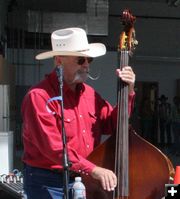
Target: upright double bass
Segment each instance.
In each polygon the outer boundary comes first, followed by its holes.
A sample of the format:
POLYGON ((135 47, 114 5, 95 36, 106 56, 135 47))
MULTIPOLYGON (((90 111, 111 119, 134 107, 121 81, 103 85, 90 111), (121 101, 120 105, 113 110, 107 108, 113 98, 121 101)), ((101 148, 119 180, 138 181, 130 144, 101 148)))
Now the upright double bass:
MULTIPOLYGON (((128 117, 128 85, 125 83, 119 80, 118 87, 118 101, 117 128, 116 133, 109 137, 106 141, 96 148, 88 158, 91 161, 98 166, 112 170, 116 174, 118 183, 115 191, 110 192, 103 190, 99 182, 89 177, 84 177, 84 181, 87 189, 87 199, 161 199, 165 193, 165 184, 170 183, 170 179, 174 174, 174 169, 169 159, 157 148, 142 138, 129 126, 128 117)), ((135 32, 133 25, 135 20, 130 11, 126 9, 123 13, 122 17, 123 21, 124 29, 120 36, 119 48, 120 68, 128 65, 130 55, 136 43, 135 32)))

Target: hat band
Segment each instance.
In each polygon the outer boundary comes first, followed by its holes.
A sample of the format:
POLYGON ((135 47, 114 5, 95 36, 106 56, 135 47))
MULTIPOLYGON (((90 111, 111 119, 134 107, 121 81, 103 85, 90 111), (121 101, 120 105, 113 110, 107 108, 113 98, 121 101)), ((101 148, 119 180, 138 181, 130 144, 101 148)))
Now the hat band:
POLYGON ((91 50, 89 49, 84 49, 86 50, 81 50, 75 52, 83 52, 91 50))

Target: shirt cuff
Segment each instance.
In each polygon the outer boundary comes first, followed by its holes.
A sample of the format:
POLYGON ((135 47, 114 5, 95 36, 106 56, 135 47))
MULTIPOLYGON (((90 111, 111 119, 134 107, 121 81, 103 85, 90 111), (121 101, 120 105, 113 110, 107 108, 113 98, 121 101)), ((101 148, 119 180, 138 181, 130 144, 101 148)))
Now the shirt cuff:
POLYGON ((133 91, 131 91, 128 96, 128 114, 130 117, 132 113, 134 108, 135 94, 135 92, 133 91))
POLYGON ((135 95, 135 91, 134 90, 130 92, 129 94, 130 100, 132 96, 133 98, 135 95))
POLYGON ((70 169, 78 173, 86 175, 89 175, 96 166, 95 164, 85 159, 80 160, 78 163, 74 163, 70 169))

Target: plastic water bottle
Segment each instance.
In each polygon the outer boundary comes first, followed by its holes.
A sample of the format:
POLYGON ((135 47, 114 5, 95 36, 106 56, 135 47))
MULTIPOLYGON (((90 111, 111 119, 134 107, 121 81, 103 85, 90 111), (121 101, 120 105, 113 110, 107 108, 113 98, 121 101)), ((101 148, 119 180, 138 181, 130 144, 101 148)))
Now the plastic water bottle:
POLYGON ((75 181, 72 188, 73 190, 73 199, 86 199, 86 192, 84 184, 83 185, 81 177, 75 177, 75 181))

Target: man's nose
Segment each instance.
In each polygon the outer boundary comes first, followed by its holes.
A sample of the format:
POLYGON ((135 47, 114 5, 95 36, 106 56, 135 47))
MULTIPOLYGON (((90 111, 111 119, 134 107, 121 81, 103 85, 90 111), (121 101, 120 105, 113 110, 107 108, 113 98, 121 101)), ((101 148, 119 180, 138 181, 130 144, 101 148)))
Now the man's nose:
POLYGON ((89 62, 87 57, 85 57, 84 63, 82 65, 83 68, 89 68, 90 63, 89 62))

